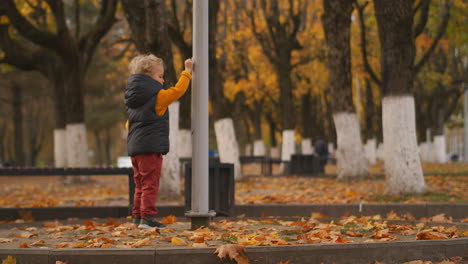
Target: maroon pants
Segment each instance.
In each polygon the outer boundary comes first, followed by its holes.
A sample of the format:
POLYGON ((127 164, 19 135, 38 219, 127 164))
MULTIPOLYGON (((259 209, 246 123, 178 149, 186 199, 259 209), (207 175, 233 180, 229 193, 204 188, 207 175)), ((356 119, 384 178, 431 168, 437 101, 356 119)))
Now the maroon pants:
POLYGON ((134 173, 135 188, 134 203, 132 213, 133 217, 143 217, 152 216, 157 214, 157 209, 155 208, 155 204, 159 188, 159 183, 161 175, 162 161, 163 159, 161 154, 140 154, 131 157, 134 173))

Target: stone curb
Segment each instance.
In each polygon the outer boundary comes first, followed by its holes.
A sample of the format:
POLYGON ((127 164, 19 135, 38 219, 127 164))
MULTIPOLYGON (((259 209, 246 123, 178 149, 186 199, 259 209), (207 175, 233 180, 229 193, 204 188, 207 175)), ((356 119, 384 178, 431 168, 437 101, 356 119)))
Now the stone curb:
MULTIPOLYGON (((296 263, 352 264, 373 263, 378 260, 387 264, 399 263, 418 259, 440 261, 448 257, 461 256, 468 260, 468 238, 461 239, 439 240, 382 242, 372 243, 296 245, 290 246, 279 246, 247 247, 246 253, 251 263, 277 264, 282 261, 287 261, 291 264, 296 263)), ((4 260, 9 256, 16 258, 18 264, 55 264, 57 260, 73 264, 103 263, 124 264, 128 263, 135 264, 147 264, 151 263, 158 264, 174 264, 187 263, 202 264, 235 263, 221 260, 214 254, 216 248, 180 248, 132 249, 0 249, 0 260, 4 260)))
MULTIPOLYGON (((354 215, 358 216, 379 214, 385 216, 388 212, 393 211, 399 215, 410 213, 416 218, 429 217, 442 213, 455 219, 463 219, 468 217, 468 204, 433 203, 421 204, 407 204, 390 203, 386 204, 319 204, 315 205, 283 204, 247 205, 238 205, 234 207, 232 216, 242 215, 243 214, 247 217, 259 217, 263 215, 274 216, 301 216, 309 217, 313 211, 332 217, 340 217, 344 215, 354 215)), ((118 218, 122 218, 129 215, 128 207, 120 206, 112 207, 61 207, 39 208, 0 208, 0 221, 9 221, 21 218, 20 211, 30 211, 33 218, 38 221, 47 220, 75 218, 104 218, 109 217, 118 218)), ((185 206, 158 206, 160 216, 174 215, 178 217, 184 217, 185 213, 185 206)))

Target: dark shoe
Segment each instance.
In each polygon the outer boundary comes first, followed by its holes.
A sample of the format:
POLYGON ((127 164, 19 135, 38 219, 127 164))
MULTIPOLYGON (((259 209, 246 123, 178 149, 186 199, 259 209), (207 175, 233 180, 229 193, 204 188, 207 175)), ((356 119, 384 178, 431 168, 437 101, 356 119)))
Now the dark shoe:
POLYGON ((141 217, 132 217, 132 223, 136 225, 139 225, 141 221, 141 217))
POLYGON ((150 216, 151 217, 142 217, 140 223, 138 227, 140 229, 153 229, 151 228, 165 229, 166 227, 165 225, 157 221, 156 221, 154 217, 150 216))

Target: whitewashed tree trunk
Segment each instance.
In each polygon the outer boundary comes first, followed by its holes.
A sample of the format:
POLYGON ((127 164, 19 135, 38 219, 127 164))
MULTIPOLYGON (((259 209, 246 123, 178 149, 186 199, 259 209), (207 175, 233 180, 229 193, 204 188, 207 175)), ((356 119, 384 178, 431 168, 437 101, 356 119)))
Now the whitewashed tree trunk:
POLYGON ((376 139, 368 139, 366 143, 365 150, 366 156, 369 163, 369 164, 373 165, 376 164, 376 139))
POLYGON ((295 135, 294 130, 283 130, 282 137, 281 161, 282 160, 281 166, 281 170, 283 174, 288 173, 288 168, 285 163, 289 163, 291 160, 291 155, 295 154, 296 152, 295 145, 295 141, 294 139, 295 135))
POLYGON ((272 146, 270 149, 270 156, 275 159, 279 159, 280 157, 280 150, 279 146, 272 146))
POLYGON ((429 163, 435 162, 434 145, 432 142, 425 142, 421 144, 419 149, 421 153, 420 154, 421 160, 424 162, 431 162, 429 163))
POLYGON ((180 165, 178 152, 179 126, 179 102, 175 102, 170 105, 168 109, 169 113, 169 135, 170 151, 164 156, 163 161, 162 171, 160 183, 160 188, 159 193, 167 195, 180 195, 180 165))
POLYGON ((74 124, 66 124, 66 135, 67 157, 67 166, 72 168, 75 167, 89 167, 88 154, 88 147, 87 138, 86 127, 84 123, 76 123, 74 124))
POLYGON ((419 150, 420 158, 422 162, 430 162, 429 155, 429 144, 425 142, 424 142, 419 145, 419 150))
POLYGON ((54 166, 57 167, 67 167, 67 158, 66 129, 54 129, 54 166))
POLYGON ((239 155, 239 150, 233 123, 233 120, 230 118, 226 118, 215 121, 214 125, 220 160, 223 163, 234 163, 234 170, 235 179, 239 179, 242 178, 242 174, 241 169, 239 155))
MULTIPOLYGON (((85 167, 89 167, 88 153, 87 134, 86 127, 84 123, 77 123, 73 124, 66 124, 66 149, 67 167, 74 168, 85 167)), ((89 181, 89 176, 82 175, 80 176, 65 176, 65 183, 79 182, 81 183, 89 181)))
POLYGON ((445 135, 438 135, 434 137, 434 156, 435 162, 440 163, 446 163, 447 161, 446 142, 446 140, 445 135))
POLYGON ((177 143, 178 149, 178 153, 179 157, 184 158, 191 158, 192 156, 192 145, 191 134, 191 130, 187 129, 180 129, 178 133, 178 139, 179 139, 177 143))
POLYGON ((245 155, 248 156, 252 156, 252 144, 246 144, 245 149, 245 155))
POLYGON ((263 141, 263 140, 259 139, 261 140, 255 140, 254 143, 254 148, 253 155, 256 156, 265 156, 265 145, 263 141))
POLYGON ((387 192, 391 194, 404 193, 419 193, 425 191, 425 184, 418 151, 415 122, 415 110, 414 97, 410 95, 402 96, 385 96, 382 102, 383 124, 383 136, 385 144, 384 154, 384 158, 387 192))
POLYGON ((384 145, 385 144, 382 143, 378 144, 376 155, 376 158, 381 161, 384 161, 384 145))
POLYGON ((333 117, 336 129, 337 137, 337 166, 338 180, 347 180, 367 177, 369 173, 368 163, 366 159, 361 139, 359 124, 355 113, 349 113, 343 112, 334 114, 333 117))
POLYGON ((334 156, 335 152, 334 144, 331 142, 329 143, 328 144, 328 149, 330 157, 334 156))
POLYGON ((302 154, 305 155, 312 155, 313 153, 313 151, 312 142, 310 138, 304 138, 303 140, 302 138, 301 144, 302 154))

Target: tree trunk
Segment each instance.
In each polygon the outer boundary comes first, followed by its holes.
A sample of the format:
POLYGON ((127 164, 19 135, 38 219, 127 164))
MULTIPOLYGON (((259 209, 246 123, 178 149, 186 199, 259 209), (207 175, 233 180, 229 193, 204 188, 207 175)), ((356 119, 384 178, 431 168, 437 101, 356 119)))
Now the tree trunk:
POLYGON ((105 130, 105 137, 104 141, 105 151, 105 162, 106 166, 108 166, 112 164, 112 140, 111 127, 107 127, 105 130))
POLYGON ((242 174, 241 169, 239 157, 239 149, 234 128, 233 121, 231 118, 227 118, 215 121, 214 125, 216 134, 216 139, 219 153, 220 161, 223 163, 234 163, 234 171, 235 179, 239 179, 242 178, 242 174))
POLYGON ((280 102, 283 131, 286 130, 290 130, 294 129, 295 125, 295 116, 293 98, 292 92, 293 88, 293 83, 291 77, 291 71, 288 67, 290 62, 288 60, 288 64, 277 65, 276 70, 279 81, 280 95, 280 102))
MULTIPOLYGON (((84 77, 81 68, 74 64, 74 66, 65 71, 67 78, 66 79, 66 83, 67 113, 66 136, 66 146, 71 146, 67 148, 67 166, 72 167, 89 167, 88 153, 87 133, 84 116, 84 88, 82 82, 84 77)), ((86 180, 86 176, 81 179, 86 180)))
POLYGON ((169 136, 170 146, 170 150, 168 154, 164 156, 161 178, 161 182, 164 182, 160 189, 160 193, 164 195, 177 196, 180 194, 180 166, 178 150, 179 138, 178 134, 179 128, 179 102, 174 102, 168 107, 170 122, 169 120, 170 127, 169 136))
POLYGON ((329 84, 332 95, 333 120, 335 124, 337 136, 337 145, 338 179, 343 180, 355 179, 369 176, 369 171, 368 164, 365 156, 360 133, 360 127, 354 109, 352 95, 351 62, 350 49, 350 28, 351 16, 354 0, 348 0, 344 1, 336 0, 324 0, 324 13, 322 17, 322 21, 329 50, 328 64, 329 72, 329 84))
POLYGON ((173 86, 176 81, 176 76, 173 63, 173 56, 172 49, 167 27, 167 14, 164 0, 145 0, 141 1, 123 0, 121 2, 126 17, 132 33, 132 38, 138 51, 143 54, 147 53, 151 53, 163 59, 165 67, 165 72, 164 77, 167 81, 164 86, 173 86))
POLYGON ((103 154, 102 148, 103 150, 102 144, 103 146, 102 142, 99 129, 94 129, 93 131, 95 139, 96 145, 96 150, 94 154, 94 160, 96 165, 101 165, 103 162, 103 157, 102 152, 103 154))
POLYGON ((384 96, 382 105, 384 149, 384 158, 387 187, 387 192, 392 194, 399 193, 419 193, 424 191, 425 186, 418 149, 416 136, 414 99, 412 92, 415 50, 413 35, 413 1, 405 0, 388 1, 384 0, 374 0, 374 4, 381 46, 382 89, 384 96))
POLYGON ((14 126, 14 148, 15 152, 14 161, 13 161, 15 166, 24 166, 26 161, 25 157, 24 146, 24 138, 23 119, 23 115, 22 111, 23 105, 23 92, 22 87, 14 82, 13 81, 10 87, 11 88, 12 100, 12 112, 13 114, 12 119, 14 126))

